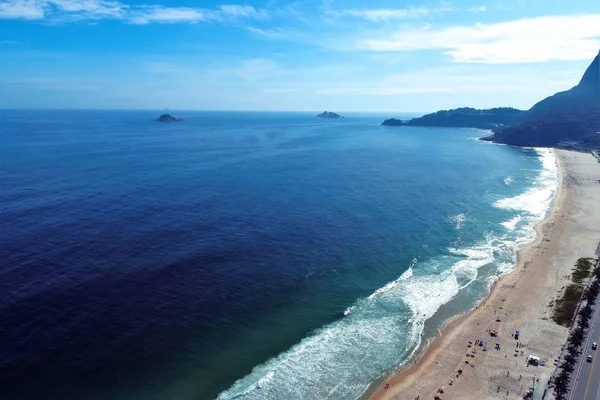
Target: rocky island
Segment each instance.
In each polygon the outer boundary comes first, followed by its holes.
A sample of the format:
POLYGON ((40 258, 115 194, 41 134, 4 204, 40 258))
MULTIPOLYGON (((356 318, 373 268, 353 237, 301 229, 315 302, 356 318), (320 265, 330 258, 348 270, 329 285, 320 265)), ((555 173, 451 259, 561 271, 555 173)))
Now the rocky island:
POLYGON ((383 121, 384 122, 380 125, 391 126, 401 126, 406 124, 402 121, 402 120, 394 118, 390 118, 383 121))
POLYGON ((585 72, 579 84, 569 90, 557 93, 537 103, 527 111, 506 107, 483 110, 466 107, 449 110, 443 110, 404 122, 394 118, 385 120, 381 125, 392 126, 427 126, 450 127, 467 127, 492 130, 493 134, 482 140, 512 145, 524 146, 599 149, 600 145, 600 51, 585 72))
POLYGON ((156 121, 161 122, 176 122, 183 121, 183 119, 174 117, 169 114, 163 114, 158 118, 157 117, 156 121))
POLYGON ((333 119, 345 118, 340 115, 336 113, 327 111, 325 111, 317 116, 318 118, 333 119))

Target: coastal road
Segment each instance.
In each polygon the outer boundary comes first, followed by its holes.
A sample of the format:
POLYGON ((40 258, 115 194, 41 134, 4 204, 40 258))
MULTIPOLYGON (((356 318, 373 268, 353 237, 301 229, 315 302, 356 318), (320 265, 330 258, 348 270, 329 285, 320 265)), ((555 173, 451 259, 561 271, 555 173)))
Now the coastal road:
POLYGON ((578 365, 576 365, 572 383, 573 385, 569 399, 574 400, 600 400, 600 355, 598 350, 592 350, 592 342, 600 343, 600 298, 594 308, 594 314, 591 321, 589 332, 582 348, 582 353, 578 365), (588 355, 592 355, 592 362, 587 362, 588 355))

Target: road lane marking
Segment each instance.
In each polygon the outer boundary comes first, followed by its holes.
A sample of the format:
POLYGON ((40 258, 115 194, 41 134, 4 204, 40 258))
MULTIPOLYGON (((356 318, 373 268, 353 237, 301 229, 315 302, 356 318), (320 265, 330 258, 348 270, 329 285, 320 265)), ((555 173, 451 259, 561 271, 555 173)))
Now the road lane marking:
MULTIPOLYGON (((586 388, 584 394, 584 399, 587 399, 588 395, 589 386, 593 375, 594 370, 594 366, 596 362, 597 357, 593 356, 592 361, 590 369, 590 372, 586 386, 586 388)), ((600 337, 599 335, 597 341, 600 341, 600 337)), ((593 400, 595 400, 596 396, 595 395, 593 400)), ((587 363, 587 358, 586 361, 587 363)))
MULTIPOLYGON (((578 367, 576 371, 575 379, 572 385, 569 393, 568 400, 572 400, 576 389, 579 382, 579 378, 584 364, 583 356, 584 358, 584 350, 582 350, 581 357, 577 365, 578 367)), ((596 319, 599 313, 598 306, 594 307, 594 312, 592 320, 590 324, 588 336, 584 341, 584 349, 587 349, 589 346, 591 335, 594 329, 596 319)), ((572 332, 569 332, 569 338, 572 332)), ((563 355, 561 353, 561 358, 563 355)))

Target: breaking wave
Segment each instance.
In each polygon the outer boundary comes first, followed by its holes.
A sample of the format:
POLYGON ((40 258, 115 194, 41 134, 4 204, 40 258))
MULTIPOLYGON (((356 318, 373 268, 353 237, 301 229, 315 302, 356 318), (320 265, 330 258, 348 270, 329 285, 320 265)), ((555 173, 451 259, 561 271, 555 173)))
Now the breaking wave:
MULTIPOLYGON (((532 187, 520 195, 495 201, 494 206, 514 213, 511 219, 487 233, 481 241, 469 247, 448 247, 446 254, 426 260, 413 259, 408 268, 395 280, 374 291, 370 296, 359 299, 344 311, 344 317, 314 332, 285 352, 254 368, 251 373, 235 382, 232 387, 219 395, 218 399, 349 399, 361 397, 372 381, 408 361, 422 343, 424 324, 445 304, 452 300, 463 290, 478 280, 486 287, 499 277, 514 268, 518 248, 536 237, 533 225, 543 219, 549 208, 557 188, 558 171, 554 154, 546 149, 536 149, 542 162, 542 170, 533 183, 532 187), (481 274, 482 267, 492 266, 492 273, 481 274)), ((455 223, 456 230, 461 228, 467 214, 459 214, 449 218, 455 223)))
POLYGON ((458 230, 462 229, 463 225, 467 218, 467 214, 465 213, 461 213, 459 214, 453 215, 449 217, 449 220, 454 223, 455 223, 455 229, 458 230))

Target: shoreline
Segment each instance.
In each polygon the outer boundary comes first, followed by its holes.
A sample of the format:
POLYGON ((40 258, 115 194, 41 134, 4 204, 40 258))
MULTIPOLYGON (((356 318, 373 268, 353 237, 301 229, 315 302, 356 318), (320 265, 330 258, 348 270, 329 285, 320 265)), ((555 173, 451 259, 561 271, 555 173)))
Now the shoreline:
MULTIPOLYGON (((535 224, 536 239, 517 250, 515 268, 495 281, 486 297, 473 309, 449 320, 419 351, 410 365, 376 381, 361 398, 380 399, 411 399, 417 396, 433 396, 440 386, 445 386, 447 398, 468 375, 478 375, 489 382, 478 381, 480 387, 487 386, 487 390, 476 391, 473 384, 457 398, 494 398, 501 395, 504 399, 511 391, 522 395, 523 383, 516 385, 493 375, 500 369, 502 377, 509 378, 511 366, 516 369, 524 357, 508 358, 506 352, 502 352, 504 359, 492 360, 500 351, 490 350, 474 357, 472 364, 481 364, 482 359, 486 359, 483 366, 477 365, 473 370, 462 367, 465 354, 468 350, 465 344, 468 339, 473 340, 486 337, 486 330, 482 325, 501 330, 499 325, 510 324, 496 321, 496 313, 504 309, 510 291, 518 286, 528 294, 529 284, 537 284, 538 290, 544 291, 543 299, 535 299, 536 294, 525 296, 520 291, 516 297, 531 297, 520 303, 511 306, 517 313, 513 321, 517 331, 522 325, 549 325, 543 327, 550 338, 543 341, 555 342, 553 347, 550 343, 540 349, 551 350, 546 354, 536 351, 548 360, 558 356, 560 347, 566 339, 567 329, 549 320, 547 303, 558 295, 557 290, 565 282, 564 275, 569 275, 572 263, 544 269, 544 261, 556 264, 560 243, 569 229, 578 200, 574 190, 569 190, 575 175, 584 175, 591 168, 590 160, 597 161, 588 153, 577 153, 552 149, 558 164, 558 175, 557 190, 548 213, 544 219, 535 224), (577 156, 584 157, 591 159, 586 161, 586 171, 582 172, 572 165, 577 156), (459 377, 454 377, 456 369, 461 367, 467 371, 459 377), (533 318, 542 316, 541 321, 530 322, 533 318), (457 383, 449 386, 449 379, 456 379, 457 383), (505 368, 499 368, 498 363, 505 364, 505 368), (385 388, 384 383, 389 383, 389 388, 385 388), (540 260, 545 250, 547 254, 540 260), (539 309, 545 305, 546 310, 539 309)), ((539 376, 548 378, 555 367, 548 363, 542 372, 539 376)), ((592 255, 596 247, 592 246, 586 254, 581 254, 575 258, 592 255)), ((506 338, 488 338, 488 342, 506 342, 506 338)), ((502 343, 501 347, 511 350, 515 343, 502 343)), ((600 178, 600 164, 596 172, 600 178)), ((600 210, 595 210, 598 216, 600 210)), ((505 329, 506 334, 511 330, 505 329)))

